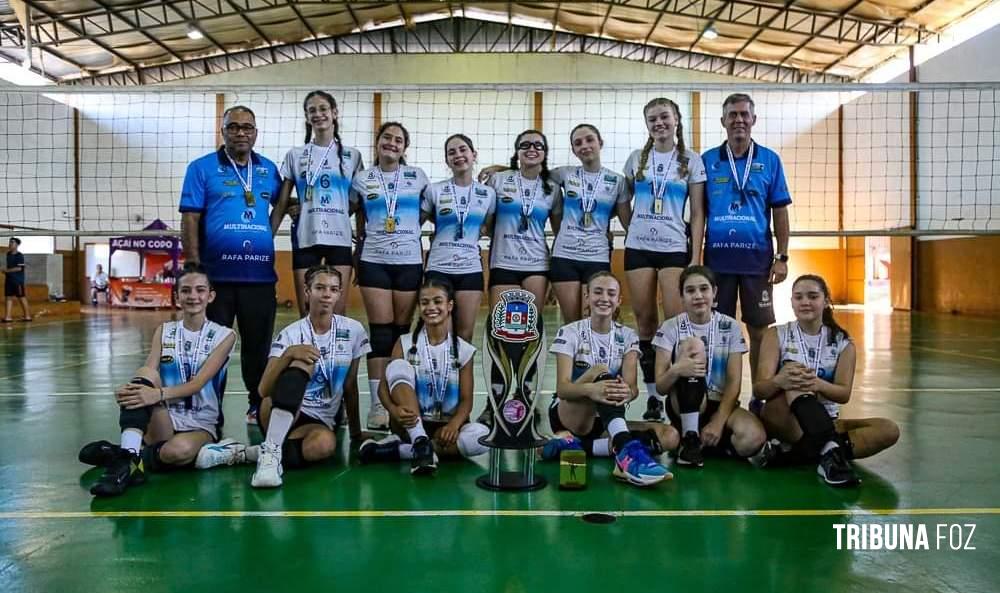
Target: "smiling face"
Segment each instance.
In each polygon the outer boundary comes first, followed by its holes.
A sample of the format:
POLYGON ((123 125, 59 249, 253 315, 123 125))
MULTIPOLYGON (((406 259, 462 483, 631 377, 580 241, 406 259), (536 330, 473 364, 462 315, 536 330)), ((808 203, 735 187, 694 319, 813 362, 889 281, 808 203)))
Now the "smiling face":
POLYGON ((338 116, 338 111, 324 96, 315 93, 306 100, 304 110, 306 123, 310 125, 315 132, 324 132, 333 128, 338 116))
POLYGON ((612 318, 621 304, 621 289, 619 281, 611 275, 603 275, 592 279, 587 286, 587 301, 590 307, 592 317, 601 317, 612 318))
POLYGON ((754 113, 753 107, 749 101, 738 101, 726 105, 722 119, 722 124, 726 131, 729 142, 744 142, 749 140, 752 128, 756 121, 756 117, 754 113))
POLYGON ((431 327, 440 325, 448 322, 454 305, 454 303, 449 297, 447 292, 441 287, 431 286, 420 289, 418 304, 420 311, 421 318, 426 326, 431 327))
POLYGON ((791 303, 796 319, 801 322, 807 323, 822 319, 823 311, 830 303, 821 285, 812 279, 802 279, 795 283, 792 288, 791 303))
POLYGON ((465 140, 459 137, 454 137, 447 142, 445 147, 446 159, 446 163, 456 177, 473 169, 477 158, 477 153, 468 144, 465 140))
POLYGON ((332 274, 324 272, 318 272, 311 280, 309 284, 306 288, 306 294, 309 304, 309 310, 318 314, 327 314, 332 313, 334 306, 341 296, 341 280, 336 276, 332 274))
POLYGON ((688 315, 701 317, 711 314, 713 304, 714 304, 717 290, 705 276, 698 274, 693 274, 685 279, 682 289, 681 297, 683 306, 688 315))
POLYGON ((544 139, 541 134, 532 132, 525 133, 518 137, 517 144, 517 155, 518 161, 523 167, 528 167, 541 165, 546 156, 547 146, 544 139))
POLYGON ((676 128, 678 120, 677 114, 672 106, 666 103, 658 103, 648 107, 644 112, 645 123, 650 136, 656 142, 673 141, 676 135, 676 128))
POLYGON ((257 138, 257 130, 254 116, 249 112, 239 108, 228 113, 224 118, 222 130, 224 143, 227 151, 234 156, 244 156, 249 154, 257 138))
POLYGON ((603 145, 598 133, 592 128, 588 126, 582 126, 575 131, 571 136, 571 142, 573 154, 582 162, 587 163, 592 161, 600 156, 600 152, 603 145))
POLYGON ((379 164, 387 164, 397 163, 404 157, 407 146, 407 142, 406 135, 401 127, 394 125, 390 125, 385 128, 377 139, 378 145, 379 164))
POLYGON ((199 273, 186 273, 180 278, 177 289, 178 299, 184 314, 190 316, 198 315, 204 312, 208 305, 215 299, 215 291, 211 288, 207 275, 199 273))

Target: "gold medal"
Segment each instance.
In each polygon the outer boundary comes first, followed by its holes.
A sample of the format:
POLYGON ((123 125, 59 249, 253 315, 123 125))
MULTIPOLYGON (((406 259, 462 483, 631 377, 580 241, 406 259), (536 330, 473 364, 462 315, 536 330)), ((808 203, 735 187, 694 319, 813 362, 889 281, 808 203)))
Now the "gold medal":
POLYGON ((255 207, 255 198, 254 193, 250 190, 245 190, 244 195, 246 206, 251 207, 255 207))
POLYGON ((584 212, 583 217, 583 227, 589 227, 593 225, 593 217, 591 212, 584 212))
POLYGON ((661 215, 663 212, 663 199, 658 197, 654 199, 654 206, 653 208, 654 214, 661 215))
POLYGON ((390 233, 394 233, 396 229, 396 219, 388 216, 385 220, 385 232, 390 233))
POLYGON ((305 192, 305 201, 311 201, 313 198, 313 187, 311 186, 307 186, 305 192))

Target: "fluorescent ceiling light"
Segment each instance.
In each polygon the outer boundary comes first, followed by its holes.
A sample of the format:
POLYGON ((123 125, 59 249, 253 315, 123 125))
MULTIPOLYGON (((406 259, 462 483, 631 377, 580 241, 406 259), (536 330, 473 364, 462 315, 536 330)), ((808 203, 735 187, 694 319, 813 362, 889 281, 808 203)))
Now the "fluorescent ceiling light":
POLYGON ((195 40, 199 40, 204 38, 204 35, 198 28, 193 25, 189 25, 187 29, 187 33, 186 34, 190 39, 195 40))
POLYGON ((704 39, 713 40, 717 38, 718 34, 717 30, 713 27, 709 26, 709 27, 705 29, 702 35, 704 39))

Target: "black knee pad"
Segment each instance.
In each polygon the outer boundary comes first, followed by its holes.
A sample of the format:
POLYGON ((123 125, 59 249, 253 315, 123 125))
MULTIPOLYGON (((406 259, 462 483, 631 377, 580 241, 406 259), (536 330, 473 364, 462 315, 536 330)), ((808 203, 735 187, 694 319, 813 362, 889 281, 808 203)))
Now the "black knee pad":
POLYGON ((680 377, 675 384, 675 395, 677 399, 679 413, 691 413, 699 411, 702 402, 707 395, 707 384, 704 377, 680 377))
POLYGON ((842 433, 836 433, 834 439, 838 444, 844 454, 846 459, 850 460, 854 460, 854 447, 849 435, 846 431, 842 433))
POLYGON ((134 429, 144 433, 147 431, 152 416, 153 406, 146 406, 146 407, 135 409, 125 409, 124 407, 120 409, 119 424, 121 430, 134 429))
POLYGON ((309 463, 304 459, 303 444, 304 439, 286 439, 282 446, 282 467, 288 469, 293 469, 306 467, 309 463))
POLYGON ((304 370, 294 367, 288 367, 281 373, 276 381, 271 398, 273 407, 285 410, 295 414, 301 405, 310 376, 304 370))
POLYGON ((640 354, 639 363, 644 383, 653 383, 655 380, 655 351, 651 340, 639 340, 640 354))
POLYGON ((808 393, 795 398, 791 405, 792 413, 799 422, 799 426, 807 439, 821 446, 832 440, 835 434, 833 420, 814 394, 808 393))
POLYGON ((410 333, 411 324, 400 324, 398 325, 393 325, 394 339, 394 343, 400 336, 410 333))
POLYGON ((390 357, 397 337, 395 333, 395 326, 391 324, 381 324, 371 323, 369 327, 371 350, 366 357, 371 358, 386 358, 390 357))
POLYGON ((625 406, 618 406, 601 403, 595 403, 595 407, 598 415, 606 427, 607 427, 614 418, 624 418, 626 409, 625 406))

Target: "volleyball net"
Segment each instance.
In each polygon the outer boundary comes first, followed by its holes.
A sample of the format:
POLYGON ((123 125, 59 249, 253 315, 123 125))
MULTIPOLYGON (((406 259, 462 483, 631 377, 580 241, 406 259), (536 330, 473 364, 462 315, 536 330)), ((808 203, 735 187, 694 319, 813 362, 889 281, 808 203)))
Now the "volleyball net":
MULTIPOLYGON (((756 104, 755 140, 780 153, 792 194, 791 225, 794 235, 1000 234, 1000 115, 998 109, 1000 83, 849 85, 675 84, 515 86, 489 85, 325 87, 338 100, 340 131, 345 145, 361 150, 366 166, 372 163, 375 130, 381 121, 401 121, 411 133, 407 162, 423 168, 432 181, 450 176, 444 161, 444 140, 454 132, 469 135, 479 152, 479 166, 508 163, 519 131, 540 126, 549 139, 549 166, 578 164, 570 149, 569 131, 580 122, 594 124, 603 136, 602 162, 608 168, 621 171, 630 152, 643 146, 647 136, 641 108, 653 97, 668 97, 680 105, 686 145, 700 152, 721 144, 726 136, 720 122, 724 97, 733 92, 750 92, 756 104)), ((179 197, 186 164, 218 147, 221 110, 239 104, 255 110, 259 132, 255 150, 279 164, 289 148, 304 143, 303 97, 313 88, 183 87, 130 89, 30 88, 0 88, 0 233, 97 237, 134 233, 158 218, 174 229, 180 229, 179 197)))

